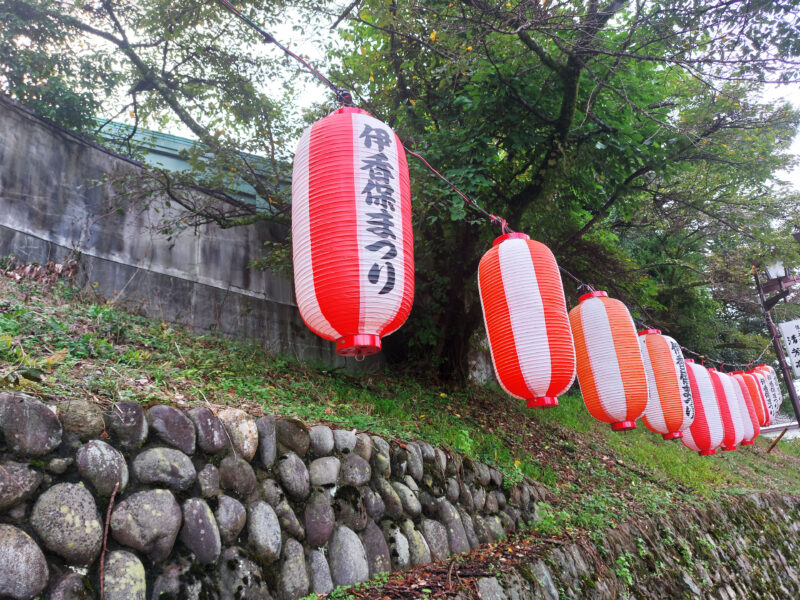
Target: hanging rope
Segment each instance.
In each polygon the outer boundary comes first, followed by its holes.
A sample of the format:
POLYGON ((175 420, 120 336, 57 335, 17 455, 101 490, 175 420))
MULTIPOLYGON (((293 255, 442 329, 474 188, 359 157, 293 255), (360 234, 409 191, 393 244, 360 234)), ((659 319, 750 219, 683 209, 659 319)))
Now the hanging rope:
MULTIPOLYGON (((351 92, 337 86, 304 59, 281 44, 269 33, 242 13, 227 0, 218 0, 222 5, 239 19, 258 33, 265 43, 273 44, 286 54, 300 63, 312 74, 331 89, 334 93, 337 101, 343 106, 356 106, 351 92)), ((479 203, 463 192, 429 163, 424 157, 404 144, 404 149, 410 154, 420 160, 427 169, 447 184, 468 206, 488 219, 493 223, 499 225, 503 234, 514 233, 504 218, 493 214, 481 207, 479 203)), ((771 341, 754 361, 746 363, 733 363, 711 358, 691 350, 681 345, 681 349, 685 352, 700 359, 701 364, 707 361, 714 364, 720 365, 720 370, 725 366, 747 369, 759 363, 770 347, 771 341)), ((591 292, 595 291, 595 287, 585 282, 566 269, 559 265, 559 270, 574 281, 577 285, 578 292, 584 291, 591 292)), ((652 327, 637 319, 633 319, 644 330, 652 327)))

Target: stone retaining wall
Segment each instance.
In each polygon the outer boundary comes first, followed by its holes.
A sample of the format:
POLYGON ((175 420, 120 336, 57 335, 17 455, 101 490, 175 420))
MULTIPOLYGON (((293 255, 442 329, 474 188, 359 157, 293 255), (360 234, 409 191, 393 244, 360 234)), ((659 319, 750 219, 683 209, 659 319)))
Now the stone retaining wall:
MULTIPOLYGON (((627 523, 607 531, 597 544, 582 541, 566 544, 536 559, 505 570, 497 576, 480 578, 477 587, 481 600, 643 599, 761 600, 785 600, 800 596, 800 498, 773 494, 728 495, 724 500, 697 507, 688 507, 636 523, 627 523)), ((459 598, 467 600, 468 595, 460 593, 459 598)))
POLYGON ((185 411, 163 404, 144 409, 134 402, 121 402, 105 413, 96 405, 78 400, 51 406, 24 394, 0 393, 0 598, 27 600, 41 596, 54 600, 97 598, 102 584, 106 600, 185 599, 229 600, 274 598, 290 600, 367 580, 380 573, 439 560, 500 538, 533 517, 536 503, 549 493, 529 481, 504 489, 500 471, 447 453, 424 442, 390 443, 375 436, 267 416, 256 419, 239 409, 198 407, 185 411), (100 559, 106 527, 108 548, 103 568, 100 559))

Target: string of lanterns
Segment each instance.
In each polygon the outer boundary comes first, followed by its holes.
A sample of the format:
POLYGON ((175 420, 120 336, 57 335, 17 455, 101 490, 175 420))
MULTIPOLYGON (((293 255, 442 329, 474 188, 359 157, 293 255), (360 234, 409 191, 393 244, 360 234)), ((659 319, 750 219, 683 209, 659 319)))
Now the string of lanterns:
MULTIPOLYGON (((479 261, 478 278, 481 305, 495 373, 503 390, 534 408, 554 407, 577 377, 586 408, 595 419, 610 424, 613 431, 633 430, 641 417, 646 427, 666 439, 681 439, 685 446, 706 456, 750 443, 776 414, 782 399, 775 370, 766 365, 731 375, 684 358, 680 344, 650 327, 638 332, 626 305, 587 285, 560 266, 546 245, 509 230, 504 219, 488 213, 414 152, 409 150, 474 208, 501 226, 503 233, 479 261), (560 270, 590 290, 568 314, 560 270)), ((335 343, 338 354, 360 358, 380 351, 382 338, 398 329, 409 316, 414 294, 414 265, 409 174, 404 146, 389 126, 353 105, 350 94, 340 89, 224 0, 220 0, 229 10, 306 67, 334 90, 342 106, 306 129, 297 144, 292 177, 292 236, 295 289, 300 315, 312 332, 335 343)))

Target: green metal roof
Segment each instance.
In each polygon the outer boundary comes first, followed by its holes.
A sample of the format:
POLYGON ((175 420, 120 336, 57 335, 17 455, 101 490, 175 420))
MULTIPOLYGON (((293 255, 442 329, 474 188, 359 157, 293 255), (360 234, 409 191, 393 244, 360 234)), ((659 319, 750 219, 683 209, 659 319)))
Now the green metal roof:
MULTIPOLYGON (((151 130, 141 128, 137 128, 130 141, 132 146, 139 152, 137 158, 147 165, 177 172, 190 170, 191 166, 184 156, 194 149, 199 142, 191 139, 151 130)), ((102 138, 117 145, 127 138, 131 133, 133 126, 117 122, 107 122, 99 133, 102 138)), ((251 202, 263 208, 269 208, 269 204, 263 199, 259 198, 254 188, 242 179, 232 187, 231 193, 241 200, 251 202)), ((257 172, 267 169, 266 158, 257 155, 242 153, 257 172)))

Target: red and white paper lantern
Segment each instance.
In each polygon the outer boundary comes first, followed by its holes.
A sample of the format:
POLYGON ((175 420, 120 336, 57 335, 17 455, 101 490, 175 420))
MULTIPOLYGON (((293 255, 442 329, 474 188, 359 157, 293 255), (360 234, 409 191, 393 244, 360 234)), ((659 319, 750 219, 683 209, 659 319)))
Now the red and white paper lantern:
POLYGON ((727 451, 733 451, 737 449, 744 436, 744 425, 736 390, 738 386, 730 376, 713 368, 708 368, 716 396, 723 425, 723 431, 722 450, 727 451))
POLYGON ((609 423, 615 431, 636 428, 635 420, 643 414, 648 402, 648 386, 635 326, 628 310, 622 302, 609 298, 605 291, 594 291, 579 298, 579 304, 570 311, 569 316, 575 344, 578 380, 586 407, 595 419, 609 423))
POLYGON ((690 359, 685 360, 695 408, 695 418, 690 428, 686 431, 681 439, 685 446, 697 452, 702 456, 716 454, 716 449, 722 443, 724 431, 713 383, 706 368, 690 359))
POLYGON ((335 342, 339 355, 362 356, 380 351, 382 338, 401 327, 410 312, 414 289, 414 269, 409 178, 405 152, 395 133, 386 125, 358 108, 344 107, 315 123, 302 134, 295 156, 292 185, 292 225, 295 290, 300 313, 307 326, 319 336, 335 342))
POLYGON ((760 426, 754 403, 743 371, 736 371, 731 374, 740 389, 740 400, 743 404, 744 408, 742 412, 745 432, 741 445, 750 445, 754 443, 754 439, 760 434, 760 426))
POLYGON ((744 380, 750 393, 759 426, 766 426, 769 420, 769 415, 764 394, 761 383, 756 375, 750 372, 747 372, 742 374, 744 380))
POLYGON ((502 388, 512 396, 526 401, 528 407, 545 407, 558 405, 557 397, 568 390, 575 378, 575 354, 561 278, 552 252, 543 244, 529 239, 526 234, 511 233, 499 237, 483 257, 479 265, 478 279, 481 304, 495 372, 502 388))
POLYGON ((649 398, 642 420, 647 428, 662 435, 664 439, 674 439, 682 437, 684 431, 690 427, 694 419, 694 406, 684 358, 679 345, 673 338, 662 334, 658 329, 648 329, 639 332, 639 340, 643 361, 648 382, 649 398))

